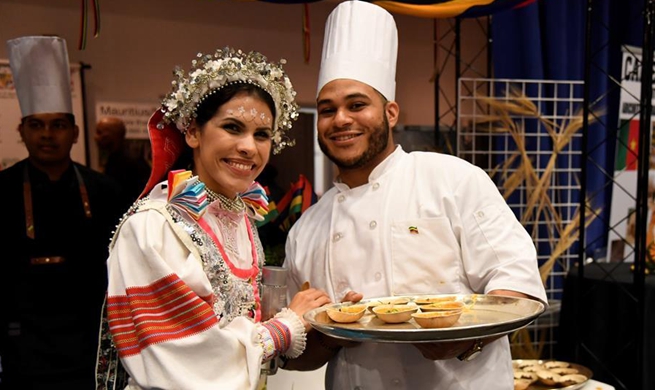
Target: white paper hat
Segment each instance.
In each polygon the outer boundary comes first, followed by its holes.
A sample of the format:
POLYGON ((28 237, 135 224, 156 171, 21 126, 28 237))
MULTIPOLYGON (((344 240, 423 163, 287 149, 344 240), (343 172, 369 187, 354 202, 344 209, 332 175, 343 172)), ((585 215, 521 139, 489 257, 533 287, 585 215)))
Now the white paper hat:
POLYGON ((35 114, 46 113, 72 113, 72 102, 69 65, 66 41, 60 37, 28 36, 7 41, 7 48, 13 80, 20 105, 21 111, 23 117, 35 114))
POLYGON ((317 93, 329 82, 336 79, 352 79, 368 84, 384 95, 387 100, 391 101, 395 100, 395 79, 398 41, 396 25, 392 15, 382 8, 364 1, 347 1, 340 4, 332 11, 327 20, 326 25, 317 93))

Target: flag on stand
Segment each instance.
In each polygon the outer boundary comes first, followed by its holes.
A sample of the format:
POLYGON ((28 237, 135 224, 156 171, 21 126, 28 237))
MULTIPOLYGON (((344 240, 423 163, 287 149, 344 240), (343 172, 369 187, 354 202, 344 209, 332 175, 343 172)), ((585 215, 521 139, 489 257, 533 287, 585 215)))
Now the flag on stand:
POLYGON ((619 132, 620 136, 617 147, 617 153, 615 165, 615 170, 637 170, 637 163, 639 144, 639 119, 633 119, 635 120, 623 121, 622 122, 619 132))

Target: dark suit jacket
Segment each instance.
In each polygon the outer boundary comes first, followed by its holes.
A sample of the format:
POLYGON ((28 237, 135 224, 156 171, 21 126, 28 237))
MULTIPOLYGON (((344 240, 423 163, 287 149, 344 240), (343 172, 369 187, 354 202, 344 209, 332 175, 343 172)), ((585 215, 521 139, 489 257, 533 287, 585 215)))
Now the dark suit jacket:
POLYGON ((100 311, 107 284, 106 262, 111 234, 126 206, 117 183, 106 176, 75 163, 86 186, 92 215, 91 219, 85 216, 77 178, 72 165, 58 182, 51 182, 45 173, 24 160, 0 172, 0 204, 3 210, 0 228, 2 247, 0 254, 0 353, 3 369, 3 389, 57 388, 93 388, 86 385, 93 383, 100 311), (30 239, 26 234, 23 182, 25 168, 29 173, 35 230, 35 239, 30 239), (56 264, 32 265, 30 258, 60 256, 66 260, 56 264))

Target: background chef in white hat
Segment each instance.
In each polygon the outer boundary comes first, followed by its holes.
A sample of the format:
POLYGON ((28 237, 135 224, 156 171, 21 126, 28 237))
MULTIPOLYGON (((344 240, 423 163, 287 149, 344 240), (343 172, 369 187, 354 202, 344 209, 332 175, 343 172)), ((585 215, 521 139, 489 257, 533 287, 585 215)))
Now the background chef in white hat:
MULTIPOLYGON (((393 143, 391 128, 398 122, 399 106, 394 100, 397 45, 397 33, 393 17, 381 7, 362 1, 340 3, 328 17, 318 87, 318 140, 322 150, 338 167, 339 175, 334 187, 301 217, 288 236, 285 266, 290 269, 290 294, 307 280, 313 287, 327 291, 333 301, 411 294, 496 294, 547 300, 539 274, 534 244, 505 202, 494 184, 482 170, 456 157, 428 152, 407 153, 393 143)), ((308 348, 299 359, 286 361, 287 369, 315 369, 329 360, 326 383, 328 389, 467 389, 504 390, 513 388, 513 374, 508 338, 486 338, 437 344, 400 344, 367 342, 353 346, 312 331, 308 336, 308 348)))
POLYGON ((65 40, 55 37, 30 36, 7 41, 10 65, 22 115, 18 130, 29 157, 0 172, 0 203, 3 207, 2 239, 3 249, 0 255, 0 355, 3 367, 1 389, 92 389, 95 384, 95 359, 97 347, 100 312, 106 286, 106 272, 105 263, 111 231, 116 224, 124 206, 117 184, 103 175, 71 161, 70 151, 79 134, 72 111, 69 63, 65 40))

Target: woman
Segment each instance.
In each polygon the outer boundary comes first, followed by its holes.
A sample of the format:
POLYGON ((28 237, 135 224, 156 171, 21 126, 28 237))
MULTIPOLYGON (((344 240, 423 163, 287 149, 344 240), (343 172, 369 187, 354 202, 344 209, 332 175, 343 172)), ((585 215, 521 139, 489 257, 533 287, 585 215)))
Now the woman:
POLYGON ((253 181, 267 164, 271 150, 278 152, 291 141, 285 136, 297 114, 294 90, 281 65, 270 63, 259 53, 245 53, 227 48, 210 55, 198 55, 189 74, 177 69, 172 91, 148 123, 153 150, 153 173, 144 193, 149 193, 134 205, 121 223, 111 245, 108 263, 109 281, 106 316, 111 338, 102 336, 98 378, 99 388, 121 388, 121 364, 128 373, 128 389, 252 389, 256 387, 262 363, 282 354, 292 359, 302 353, 309 325, 301 318, 304 313, 330 301, 324 292, 312 289, 298 293, 281 313, 262 324, 259 293, 263 252, 253 221, 265 213, 267 203, 262 189, 253 181), (175 165, 186 167, 189 162, 191 171, 169 169, 175 165))

